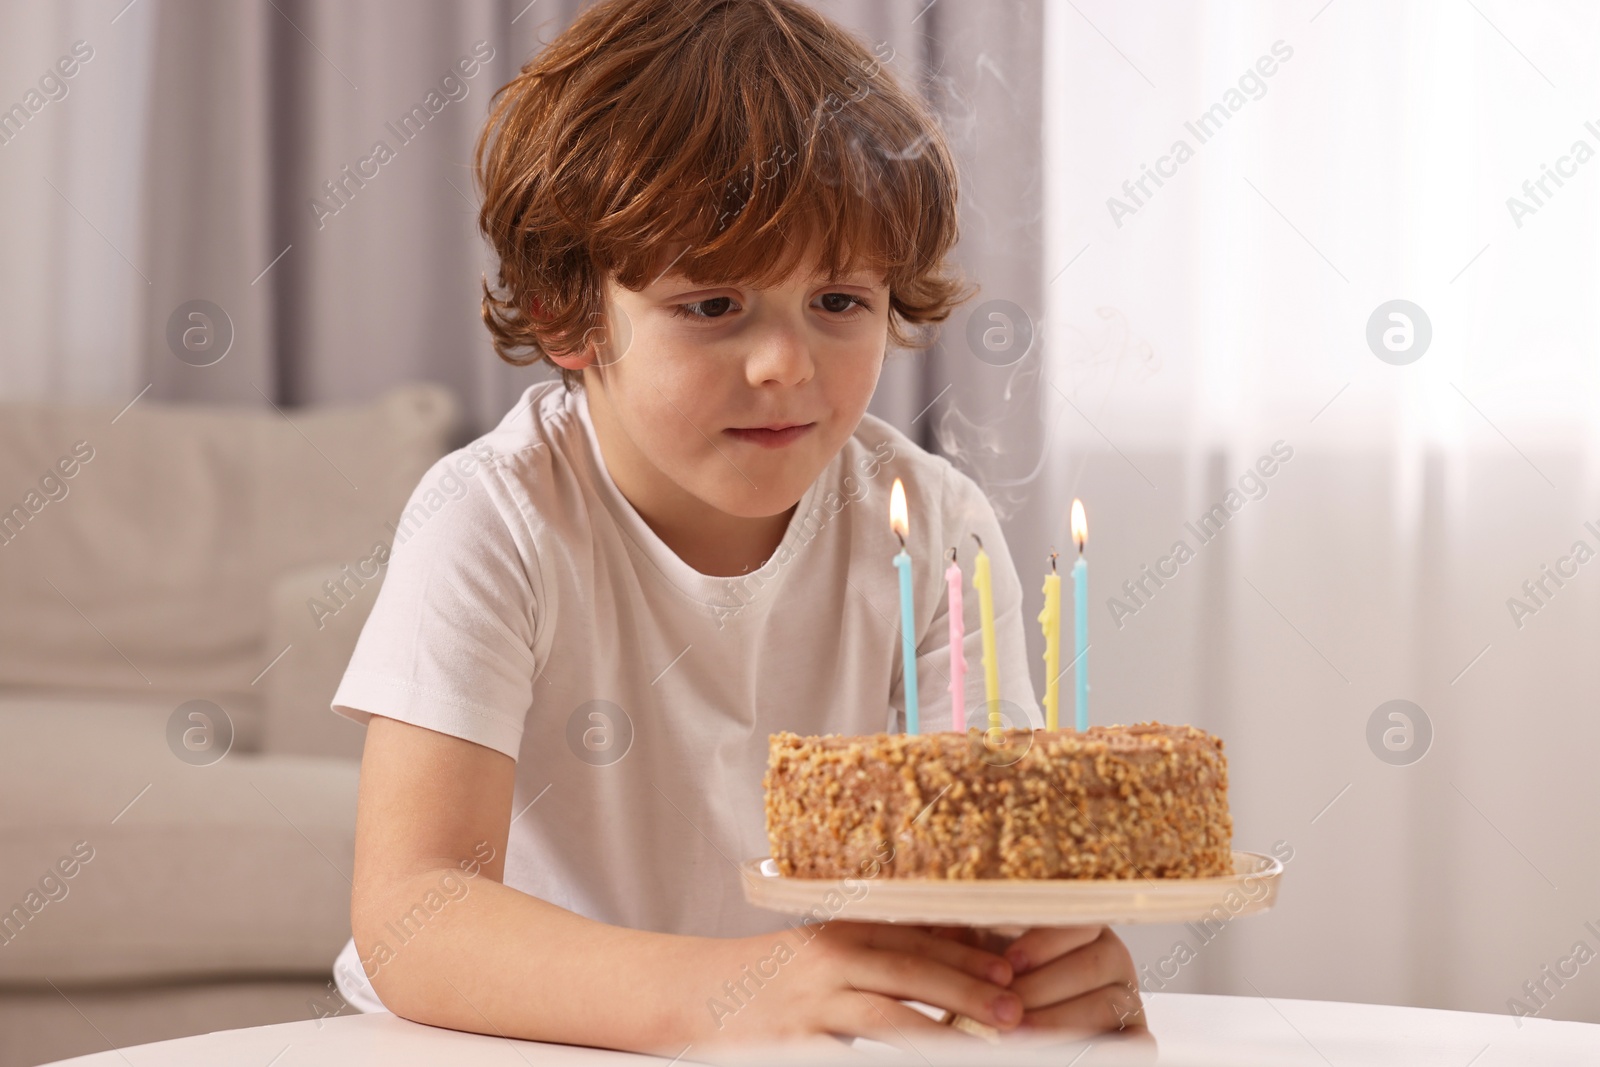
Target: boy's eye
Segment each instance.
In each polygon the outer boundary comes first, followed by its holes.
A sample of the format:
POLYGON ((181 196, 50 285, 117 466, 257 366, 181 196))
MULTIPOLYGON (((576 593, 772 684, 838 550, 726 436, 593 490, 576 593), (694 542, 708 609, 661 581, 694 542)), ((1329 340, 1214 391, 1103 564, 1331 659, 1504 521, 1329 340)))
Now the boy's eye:
POLYGON ((687 304, 674 305, 673 314, 680 317, 695 319, 713 319, 722 317, 727 309, 726 305, 731 304, 731 298, 725 297, 719 297, 687 304), (705 313, 697 309, 708 309, 705 313))
MULTIPOLYGON (((718 297, 706 300, 673 306, 672 314, 679 317, 700 320, 712 320, 724 317, 733 301, 727 297, 718 297)), ((863 313, 871 312, 871 305, 864 299, 849 293, 831 292, 820 297, 825 309, 838 316, 846 316, 858 309, 863 313)))
MULTIPOLYGON (((836 299, 853 303, 861 312, 866 313, 871 311, 871 305, 864 299, 849 293, 835 292, 824 294, 822 298, 825 304, 829 301, 836 299)), ((848 302, 845 306, 827 308, 828 310, 843 313, 850 313, 853 309, 848 302)))

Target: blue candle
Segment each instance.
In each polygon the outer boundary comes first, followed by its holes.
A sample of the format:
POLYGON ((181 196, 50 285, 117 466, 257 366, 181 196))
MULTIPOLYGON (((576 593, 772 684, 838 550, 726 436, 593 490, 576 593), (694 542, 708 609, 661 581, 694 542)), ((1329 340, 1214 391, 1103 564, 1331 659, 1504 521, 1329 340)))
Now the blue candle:
POLYGON ((1088 618, 1087 583, 1087 568, 1083 553, 1087 537, 1086 518, 1081 500, 1074 499, 1072 507, 1072 534, 1079 551, 1079 557, 1072 569, 1074 592, 1074 647, 1076 678, 1075 725, 1077 731, 1084 732, 1088 727, 1087 695, 1088 691, 1086 654, 1088 618))
POLYGON ((915 631, 913 605, 911 559, 905 547, 908 530, 908 512, 904 488, 901 480, 896 478, 891 497, 891 526, 901 542, 901 550, 892 560, 899 571, 900 587, 906 733, 919 734, 919 703, 918 699, 915 631))

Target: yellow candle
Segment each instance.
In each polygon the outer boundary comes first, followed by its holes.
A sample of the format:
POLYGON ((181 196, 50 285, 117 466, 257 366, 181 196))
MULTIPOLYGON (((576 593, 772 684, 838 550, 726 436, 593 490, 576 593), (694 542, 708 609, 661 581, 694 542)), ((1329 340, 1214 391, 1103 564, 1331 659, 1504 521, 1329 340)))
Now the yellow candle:
POLYGON ((976 557, 973 582, 979 594, 982 641, 989 729, 994 734, 1001 730, 1000 696, 990 558, 983 548, 981 540, 974 534, 979 546, 976 557))
POLYGON ((1044 655, 1047 681, 1045 700, 1046 726, 1048 730, 1058 730, 1059 698, 1059 672, 1061 615, 1060 596, 1060 578, 1056 570, 1057 553, 1051 552, 1051 572, 1045 579, 1043 589, 1045 605, 1037 620, 1042 624, 1045 647, 1044 655))

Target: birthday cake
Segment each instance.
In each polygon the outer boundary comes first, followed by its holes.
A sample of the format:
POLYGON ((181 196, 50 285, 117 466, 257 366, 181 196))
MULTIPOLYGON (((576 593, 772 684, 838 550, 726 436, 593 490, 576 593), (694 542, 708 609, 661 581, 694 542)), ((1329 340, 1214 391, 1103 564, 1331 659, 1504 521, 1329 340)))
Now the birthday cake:
POLYGON ((766 824, 773 859, 782 875, 803 878, 1064 879, 1192 878, 1232 874, 1232 824, 1227 802, 1227 768, 1221 739, 1192 726, 1150 723, 1090 727, 1087 731, 1006 729, 993 734, 983 731, 805 737, 787 732, 771 735, 766 787, 766 824))

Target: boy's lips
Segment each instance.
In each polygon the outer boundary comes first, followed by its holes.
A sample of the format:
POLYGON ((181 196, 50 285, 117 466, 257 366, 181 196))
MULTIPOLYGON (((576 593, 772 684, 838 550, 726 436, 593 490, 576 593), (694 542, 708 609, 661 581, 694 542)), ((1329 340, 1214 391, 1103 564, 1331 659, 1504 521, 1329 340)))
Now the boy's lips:
POLYGON ((723 432, 737 439, 768 448, 776 448, 785 446, 802 437, 815 428, 815 423, 797 424, 780 424, 778 429, 765 427, 747 428, 729 428, 723 432))

